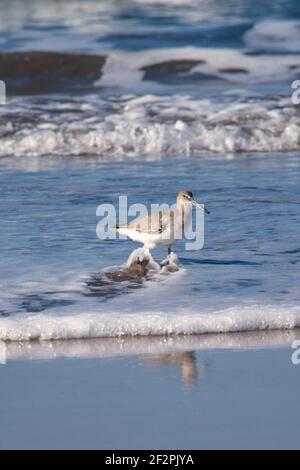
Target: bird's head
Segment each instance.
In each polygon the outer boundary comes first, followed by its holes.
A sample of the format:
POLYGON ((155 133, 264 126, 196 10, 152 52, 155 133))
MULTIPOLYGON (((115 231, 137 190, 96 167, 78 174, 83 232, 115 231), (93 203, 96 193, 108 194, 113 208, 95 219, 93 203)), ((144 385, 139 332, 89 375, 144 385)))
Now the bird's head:
POLYGON ((176 203, 179 205, 194 205, 194 206, 199 208, 205 212, 205 213, 209 214, 209 211, 205 208, 203 204, 198 203, 194 198, 192 192, 185 190, 179 192, 176 199, 176 203))

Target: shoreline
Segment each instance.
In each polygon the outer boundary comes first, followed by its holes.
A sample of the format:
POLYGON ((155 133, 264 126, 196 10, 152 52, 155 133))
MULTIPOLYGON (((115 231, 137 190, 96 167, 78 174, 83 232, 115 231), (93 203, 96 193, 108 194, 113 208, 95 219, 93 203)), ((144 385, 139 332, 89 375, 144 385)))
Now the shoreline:
POLYGON ((6 361, 31 360, 49 360, 63 358, 96 358, 100 359, 104 358, 127 357, 142 354, 167 354, 190 351, 229 350, 238 350, 242 351, 260 349, 276 349, 289 347, 295 340, 300 339, 300 328, 293 329, 267 330, 240 332, 212 333, 196 335, 152 336, 133 336, 53 340, 11 341, 5 342, 1 340, 1 352, 6 361))

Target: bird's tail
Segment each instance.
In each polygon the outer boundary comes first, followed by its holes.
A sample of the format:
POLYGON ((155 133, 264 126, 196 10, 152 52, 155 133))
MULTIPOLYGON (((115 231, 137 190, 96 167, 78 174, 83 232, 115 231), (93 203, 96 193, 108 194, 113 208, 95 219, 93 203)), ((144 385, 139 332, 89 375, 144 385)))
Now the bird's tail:
POLYGON ((128 228, 128 225, 126 224, 116 224, 115 229, 116 227, 116 230, 127 228, 128 228))

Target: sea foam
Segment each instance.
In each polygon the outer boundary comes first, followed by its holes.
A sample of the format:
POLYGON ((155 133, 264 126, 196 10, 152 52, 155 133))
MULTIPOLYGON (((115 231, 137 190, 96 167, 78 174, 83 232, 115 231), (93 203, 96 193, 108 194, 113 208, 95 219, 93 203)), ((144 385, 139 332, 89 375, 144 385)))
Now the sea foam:
MULTIPOLYGON (((105 161, 123 161, 139 158, 148 160, 161 159, 170 156, 181 156, 200 155, 205 151, 222 154, 237 152, 271 152, 300 150, 300 114, 299 107, 293 105, 290 99, 276 98, 254 101, 227 99, 227 102, 208 99, 197 98, 190 96, 145 95, 141 97, 123 97, 117 100, 107 100, 91 97, 84 103, 79 103, 67 110, 68 121, 61 111, 62 102, 53 103, 51 113, 46 106, 41 108, 39 115, 40 124, 34 125, 28 124, 28 118, 15 124, 9 113, 5 116, 6 124, 0 128, 1 138, 0 156, 5 157, 12 156, 16 157, 49 155, 62 156, 94 155, 105 161), (102 109, 101 114, 96 110, 102 109)), ((18 110, 26 115, 25 107, 18 110)))
POLYGON ((123 314, 118 311, 114 312, 100 313, 94 312, 60 316, 51 314, 45 315, 41 314, 33 315, 17 315, 13 317, 0 319, 0 339, 4 341, 15 341, 38 340, 94 338, 131 336, 184 335, 267 330, 292 329, 300 326, 300 311, 299 307, 280 308, 269 306, 252 305, 246 306, 234 307, 222 310, 217 310, 208 314, 194 313, 173 314, 172 312, 157 312, 145 311, 141 313, 123 314))

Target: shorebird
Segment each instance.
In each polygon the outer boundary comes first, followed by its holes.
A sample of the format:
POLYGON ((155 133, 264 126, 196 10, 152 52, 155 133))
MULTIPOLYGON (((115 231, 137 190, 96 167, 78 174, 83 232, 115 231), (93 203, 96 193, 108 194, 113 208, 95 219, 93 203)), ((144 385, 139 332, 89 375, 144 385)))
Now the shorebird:
POLYGON ((191 223, 192 215, 192 206, 198 207, 208 214, 210 213, 205 207, 194 199, 192 192, 188 191, 180 191, 177 196, 176 200, 176 204, 174 208, 167 211, 161 211, 143 215, 136 218, 127 224, 117 225, 116 228, 118 232, 127 236, 132 240, 143 244, 145 249, 151 249, 160 246, 168 246, 168 256, 172 251, 172 245, 174 241, 182 238, 186 227, 191 223))

